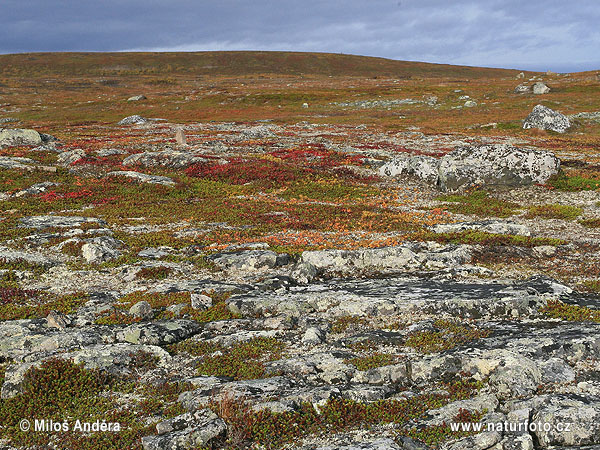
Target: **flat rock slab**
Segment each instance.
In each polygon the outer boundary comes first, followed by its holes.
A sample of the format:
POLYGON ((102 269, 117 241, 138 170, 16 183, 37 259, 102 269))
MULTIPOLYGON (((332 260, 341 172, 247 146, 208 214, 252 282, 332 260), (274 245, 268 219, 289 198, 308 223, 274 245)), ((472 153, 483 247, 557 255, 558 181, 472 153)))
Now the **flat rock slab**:
POLYGON ((133 171, 114 171, 108 173, 107 176, 112 177, 114 176, 119 177, 125 177, 130 178, 143 183, 157 184, 161 185, 172 186, 176 183, 170 178, 165 176, 151 175, 137 172, 133 171))
POLYGON ((563 293, 549 281, 531 280, 517 283, 507 282, 463 282, 435 279, 430 276, 414 277, 403 276, 380 279, 353 280, 339 279, 303 286, 292 287, 286 292, 253 291, 243 294, 231 296, 227 301, 230 309, 247 317, 256 315, 277 313, 297 317, 312 313, 322 313, 326 317, 387 315, 396 313, 425 311, 433 314, 443 312, 466 318, 496 317, 500 318, 537 317, 539 308, 546 304, 546 298, 556 298, 563 293))
POLYGON ((485 232, 495 234, 520 235, 525 236, 531 236, 531 231, 527 226, 508 221, 490 220, 485 221, 469 222, 464 222, 445 224, 439 224, 431 227, 430 229, 436 233, 455 233, 469 230, 485 232))
POLYGON ((32 164, 37 162, 29 158, 21 157, 16 157, 0 156, 0 168, 9 169, 30 169, 32 164))
POLYGON ((20 219, 21 226, 29 228, 47 228, 51 227, 66 228, 74 228, 79 227, 84 224, 95 223, 101 225, 106 225, 106 222, 100 219, 91 217, 71 216, 55 216, 47 215, 45 216, 31 216, 20 219))
POLYGON ((133 166, 156 167, 160 166, 181 169, 197 163, 207 163, 213 161, 203 157, 197 156, 189 152, 168 151, 148 152, 140 153, 128 156, 123 161, 123 165, 128 166, 133 166))
POLYGON ((0 261, 11 263, 16 263, 22 261, 34 265, 46 267, 54 266, 60 262, 56 260, 48 257, 40 253, 19 250, 15 250, 5 247, 0 247, 0 261))
POLYGON ((185 339, 192 336, 201 330, 201 324, 195 321, 187 320, 176 320, 172 321, 167 321, 153 322, 134 324, 129 326, 117 334, 117 339, 123 342, 127 342, 135 344, 162 345, 171 344, 185 339))

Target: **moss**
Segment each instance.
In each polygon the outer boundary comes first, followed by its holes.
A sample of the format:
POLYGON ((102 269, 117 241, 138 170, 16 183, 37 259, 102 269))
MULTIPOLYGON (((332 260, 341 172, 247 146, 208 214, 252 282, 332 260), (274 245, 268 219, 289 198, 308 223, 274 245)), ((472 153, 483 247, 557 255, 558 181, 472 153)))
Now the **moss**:
POLYGON ((84 304, 89 300, 88 294, 82 293, 78 293, 59 296, 45 292, 33 290, 26 290, 15 287, 0 286, 0 320, 34 319, 46 317, 52 310, 67 314, 71 313, 84 304))
POLYGON ((532 247, 546 245, 557 246, 566 244, 566 241, 560 239, 500 234, 495 234, 479 231, 468 230, 460 232, 439 233, 429 232, 421 232, 410 235, 413 240, 434 241, 446 244, 476 244, 490 246, 508 245, 522 247, 532 247))
POLYGON ((600 291, 600 280, 596 279, 597 280, 588 280, 583 282, 578 285, 578 288, 583 291, 588 292, 599 293, 600 291))
POLYGON ((593 322, 600 323, 600 311, 577 305, 566 304, 557 300, 549 300, 546 306, 540 310, 542 313, 551 318, 560 319, 567 321, 586 322, 593 322))
POLYGON ((81 256, 82 252, 82 250, 81 252, 82 247, 85 243, 81 241, 72 241, 65 243, 61 248, 62 253, 63 253, 70 256, 77 257, 81 256))
POLYGON ((345 360, 345 363, 353 365, 357 369, 361 371, 365 371, 370 369, 384 366, 393 364, 395 362, 396 358, 392 355, 381 353, 375 353, 370 355, 358 357, 353 358, 345 360))
POLYGON ((159 280, 166 279, 173 272, 172 268, 164 266, 159 266, 155 267, 147 267, 143 268, 136 273, 136 278, 147 279, 152 279, 159 280))
POLYGON ((465 195, 444 195, 437 198, 438 201, 450 202, 450 205, 445 205, 442 207, 454 213, 474 215, 485 217, 491 216, 496 217, 508 217, 517 213, 519 205, 515 203, 499 200, 492 197, 485 191, 474 191, 465 195))
POLYGON ((312 434, 321 434, 394 423, 396 429, 401 429, 412 420, 426 417, 427 411, 441 407, 450 402, 468 398, 476 394, 482 385, 468 380, 461 380, 439 386, 445 390, 447 394, 420 394, 406 400, 381 400, 370 403, 363 403, 341 398, 331 399, 317 411, 311 404, 302 404, 296 411, 277 413, 268 410, 252 411, 247 403, 235 398, 227 397, 211 406, 226 422, 228 426, 227 440, 225 444, 227 448, 252 448, 257 447, 276 449, 312 434))
POLYGON ((209 375, 231 377, 236 380, 264 378, 275 374, 267 373, 264 362, 280 359, 284 347, 283 343, 272 338, 255 338, 250 341, 233 345, 232 347, 223 349, 221 354, 205 356, 199 365, 197 369, 199 375, 209 375))
POLYGON ((410 334, 405 341, 405 345, 414 349, 422 353, 431 353, 445 351, 478 339, 484 338, 490 336, 491 330, 486 330, 478 329, 469 325, 464 325, 454 321, 444 320, 436 320, 434 326, 438 331, 421 331, 410 334))
POLYGON ((568 175, 562 171, 550 178, 546 184, 552 188, 564 191, 573 191, 596 190, 600 189, 600 179, 596 178, 591 178, 579 175, 568 175))
POLYGON ((3 428, 2 437, 10 439, 11 445, 22 446, 45 446, 52 443, 62 448, 75 448, 85 450, 90 450, 99 448, 119 450, 137 445, 142 436, 152 433, 152 425, 145 425, 136 411, 119 408, 106 392, 114 385, 114 380, 104 373, 96 370, 86 370, 82 366, 58 359, 52 359, 42 363, 41 367, 31 369, 26 373, 23 388, 23 393, 9 399, 0 399, 0 422, 3 428), (19 428, 19 422, 24 419, 28 419, 32 422, 36 419, 50 420, 59 423, 69 420, 70 431, 58 433, 22 432, 19 428), (119 432, 99 432, 88 435, 71 430, 77 418, 83 422, 93 422, 97 420, 109 422, 118 422, 123 429, 119 432))
MULTIPOLYGON (((478 432, 470 431, 452 431, 450 424, 426 426, 421 428, 411 428, 400 431, 400 435, 409 437, 426 444, 433 448, 437 448, 445 442, 475 435, 478 432)), ((487 411, 477 412, 472 412, 461 408, 458 414, 453 418, 452 423, 474 424, 479 423, 487 411)))
POLYGON ((591 228, 600 228, 600 218, 592 218, 588 219, 584 219, 577 222, 586 227, 591 228))
POLYGON ((550 204, 546 205, 540 205, 529 207, 526 217, 530 218, 539 217, 550 219, 554 219, 573 220, 577 217, 582 214, 583 210, 577 207, 567 205, 550 204))
POLYGON ((365 318, 354 316, 343 316, 336 319, 333 323, 331 327, 331 333, 341 333, 345 331, 349 328, 355 328, 367 326, 368 322, 365 318))

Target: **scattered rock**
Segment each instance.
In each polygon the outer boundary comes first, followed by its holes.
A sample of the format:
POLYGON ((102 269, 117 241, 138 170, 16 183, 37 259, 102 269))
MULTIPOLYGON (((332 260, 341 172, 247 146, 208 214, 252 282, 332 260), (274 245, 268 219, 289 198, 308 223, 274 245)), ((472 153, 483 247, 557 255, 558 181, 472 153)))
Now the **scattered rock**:
POLYGON ((0 168, 9 169, 18 169, 22 170, 23 169, 28 170, 32 168, 31 164, 35 164, 35 161, 29 158, 21 157, 16 157, 0 156, 0 168))
POLYGON ((123 165, 128 166, 159 167, 159 166, 179 169, 187 167, 194 164, 211 162, 212 160, 203 157, 197 156, 189 152, 181 152, 169 150, 164 151, 152 152, 144 152, 128 156, 123 161, 123 165))
POLYGON ((540 95, 545 94, 550 92, 550 89, 545 83, 541 82, 536 82, 533 86, 533 94, 540 95))
POLYGON ((47 228, 51 227, 66 228, 74 228, 79 227, 84 224, 89 224, 91 223, 101 225, 106 225, 106 222, 100 219, 92 217, 68 216, 57 216, 48 215, 44 216, 31 216, 20 219, 21 226, 31 228, 47 228))
POLYGON ((82 245, 81 249, 83 258, 89 263, 99 263, 118 258, 122 254, 118 249, 122 247, 123 243, 120 241, 108 236, 102 236, 100 237, 88 239, 86 243, 82 245))
POLYGON ((211 441, 225 433, 227 429, 225 422, 221 419, 210 409, 203 409, 191 413, 187 413, 159 423, 156 425, 158 436, 147 436, 142 438, 142 447, 146 450, 185 450, 206 447, 211 441))
POLYGON ((523 83, 515 87, 514 92, 514 93, 519 94, 523 94, 530 93, 532 92, 532 88, 529 84, 523 83))
POLYGON ((85 151, 81 149, 76 149, 74 150, 60 153, 58 156, 57 162, 65 166, 69 165, 85 157, 86 155, 85 151))
POLYGON ((494 234, 503 234, 514 235, 531 236, 531 231, 527 226, 508 221, 494 220, 485 220, 487 221, 471 222, 465 222, 445 224, 438 224, 429 228, 436 233, 450 233, 461 232, 467 230, 472 230, 481 231, 494 234))
POLYGON ((146 174, 133 171, 114 171, 109 173, 105 176, 122 176, 130 178, 143 183, 158 184, 168 186, 172 186, 176 183, 170 178, 165 176, 151 175, 146 174))
POLYGON ((571 124, 568 118, 564 115, 542 105, 536 105, 531 113, 528 115, 523 124, 523 129, 528 129, 535 128, 554 131, 560 133, 565 133, 570 128, 571 124))
MULTIPOLYGON (((145 100, 148 98, 144 95, 136 95, 131 97, 130 97, 126 100, 129 102, 133 102, 138 101, 145 100)), ((134 116, 129 116, 132 117, 136 117, 134 116)), ((125 120, 124 118, 123 120, 125 120)))
POLYGON ((465 107, 469 107, 469 108, 477 106, 477 102, 473 100, 467 100, 464 104, 465 107))
POLYGON ((120 122, 119 120, 118 125, 122 125, 141 124, 145 124, 149 122, 149 119, 147 119, 139 115, 133 115, 123 118, 120 122))
POLYGON ((129 314, 137 318, 144 320, 152 319, 154 315, 152 307, 147 301, 140 301, 135 304, 128 310, 129 314))
POLYGON ((29 129, 0 129, 0 147, 19 146, 34 146, 41 145, 43 141, 42 137, 39 132, 29 129))
POLYGON ((187 145, 186 140, 186 136, 184 132, 183 128, 178 128, 175 135, 176 143, 181 146, 183 146, 187 145))
POLYGON ((480 186, 512 186, 527 185, 535 183, 544 183, 553 175, 557 173, 561 162, 550 152, 523 149, 503 144, 460 147, 443 157, 440 162, 438 185, 442 191, 459 191, 469 188, 480 186))

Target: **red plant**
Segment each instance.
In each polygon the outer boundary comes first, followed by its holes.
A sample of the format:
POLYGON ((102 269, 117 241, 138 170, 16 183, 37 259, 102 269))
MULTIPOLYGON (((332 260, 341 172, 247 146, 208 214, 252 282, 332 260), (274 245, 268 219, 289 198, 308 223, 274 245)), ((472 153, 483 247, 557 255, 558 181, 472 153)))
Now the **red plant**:
POLYGON ((246 160, 239 158, 231 159, 228 164, 218 164, 202 163, 191 166, 184 171, 189 176, 200 178, 204 178, 239 185, 252 182, 256 182, 270 186, 280 185, 300 178, 302 174, 300 170, 278 163, 271 161, 259 159, 252 159, 246 160))

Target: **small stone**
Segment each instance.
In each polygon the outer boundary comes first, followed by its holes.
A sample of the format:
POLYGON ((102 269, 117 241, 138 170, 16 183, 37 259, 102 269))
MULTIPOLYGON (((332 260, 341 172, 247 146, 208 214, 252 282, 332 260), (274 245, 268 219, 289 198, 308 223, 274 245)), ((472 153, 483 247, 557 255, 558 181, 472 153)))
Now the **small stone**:
POLYGON ((472 100, 467 100, 464 105, 465 107, 469 107, 469 108, 477 106, 477 102, 476 102, 472 100))
POLYGON ((183 146, 187 145, 186 140, 186 136, 184 132, 183 128, 178 128, 176 131, 175 138, 178 145, 183 146))
POLYGON ((514 92, 514 93, 519 94, 521 94, 530 93, 532 90, 531 86, 525 83, 522 83, 515 87, 514 92))
POLYGON ((128 103, 129 102, 139 101, 144 100, 148 98, 144 95, 136 95, 127 99, 128 103))
POLYGON ((309 107, 309 104, 305 102, 306 103, 303 103, 302 107, 305 108, 305 109, 309 107))
POLYGON ((119 125, 144 124, 146 123, 150 120, 138 115, 134 115, 126 117, 117 123, 119 125))
POLYGON ((60 329, 64 329, 68 326, 70 322, 66 316, 62 313, 52 310, 48 315, 46 319, 48 327, 60 329))
POLYGON ((317 327, 309 327, 305 332, 302 338, 302 343, 309 345, 317 345, 323 343, 325 339, 325 333, 317 327))
POLYGON ((203 294, 191 293, 191 305, 193 309, 200 310, 204 310, 211 307, 213 303, 213 299, 209 296, 203 294))
POLYGON ((521 72, 515 77, 518 79, 523 79, 525 78, 525 74, 522 72, 521 72))
POLYGON ((171 186, 175 185, 175 182, 171 178, 164 176, 154 175, 150 175, 133 171, 114 171, 109 173, 105 176, 122 176, 136 180, 143 183, 158 184, 162 185, 171 186))
POLYGON ((151 305, 146 301, 140 301, 133 305, 129 310, 129 314, 137 318, 144 319, 149 319, 153 318, 153 310, 151 305))

